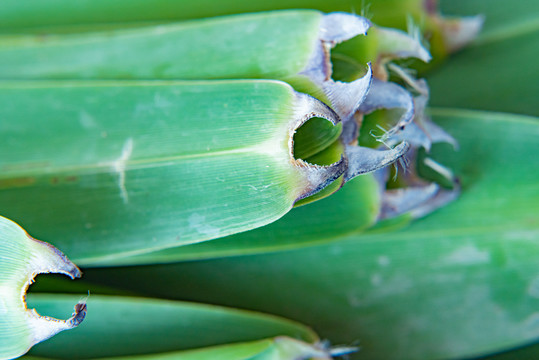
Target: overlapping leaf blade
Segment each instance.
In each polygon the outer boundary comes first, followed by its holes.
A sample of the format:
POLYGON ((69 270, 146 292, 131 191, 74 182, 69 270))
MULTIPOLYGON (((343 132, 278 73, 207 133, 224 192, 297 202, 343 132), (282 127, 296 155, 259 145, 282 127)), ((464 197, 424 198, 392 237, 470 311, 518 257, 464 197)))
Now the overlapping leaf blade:
POLYGON ((539 198, 539 187, 536 180, 539 126, 535 119, 502 114, 437 109, 436 118, 460 143, 460 152, 454 152, 444 145, 433 149, 435 158, 452 167, 462 179, 463 195, 459 201, 400 231, 354 236, 345 241, 310 248, 272 254, 197 262, 160 267, 87 271, 88 279, 129 287, 129 280, 137 280, 137 289, 156 295, 208 301, 267 311, 303 321, 314 327, 320 334, 337 342, 361 341, 361 356, 376 359, 452 358, 491 353, 536 339, 539 335, 537 319, 538 295, 538 216, 536 204, 539 198), (158 287, 149 279, 161 276, 177 286, 158 287), (228 278, 235 278, 234 283, 225 283, 228 278))
POLYGON ((509 112, 539 116, 537 102, 539 69, 536 65, 539 55, 539 7, 536 1, 522 1, 513 3, 504 1, 495 1, 487 3, 480 1, 442 1, 442 9, 450 14, 485 14, 484 30, 474 43, 429 75, 428 79, 432 92, 431 105, 509 112))
MULTIPOLYGON (((91 313, 83 327, 71 332, 70 336, 59 336, 37 346, 31 351, 31 355, 60 359, 89 359, 93 358, 161 353, 237 342, 258 340, 278 336, 288 336, 311 343, 317 341, 316 335, 308 328, 300 324, 277 317, 225 308, 196 304, 137 298, 92 295, 87 302, 91 313)), ((67 303, 72 304, 74 296, 63 295, 35 294, 29 298, 29 305, 36 307, 44 314, 61 315, 67 303)))
MULTIPOLYGON (((229 344, 206 347, 190 350, 177 351, 142 355, 120 356, 100 358, 94 358, 93 360, 101 359, 104 360, 205 360, 209 359, 232 360, 279 360, 304 359, 316 357, 316 359, 325 360, 330 360, 330 350, 319 344, 311 344, 300 341, 284 336, 280 336, 275 338, 248 342, 233 343, 229 344)), ((46 359, 41 357, 25 356, 24 359, 29 360, 52 360, 49 358, 46 359)))
MULTIPOLYGON (((157 270, 156 274, 170 276, 189 295, 179 295, 177 289, 164 291, 164 285, 147 291, 170 297, 182 296, 263 309, 308 320, 334 340, 352 341, 360 338, 363 358, 414 358, 459 356, 502 349, 537 336, 537 300, 536 261, 531 257, 539 251, 532 240, 537 238, 537 223, 533 205, 537 200, 537 188, 532 180, 537 172, 531 153, 538 151, 529 137, 538 135, 529 121, 517 119, 491 129, 492 121, 477 120, 474 114, 458 113, 455 130, 466 140, 462 149, 480 154, 467 162, 470 152, 440 157, 457 168, 465 185, 464 205, 454 205, 404 231, 386 235, 373 233, 368 237, 351 239, 339 245, 330 245, 288 253, 179 265, 186 274, 157 270), (464 126, 464 119, 482 122, 484 126, 464 126), (231 287, 224 285, 231 278, 235 279, 231 287), (480 141, 483 135, 492 142, 480 141), (258 287, 261 281, 270 288, 258 287)), ((460 106, 512 111, 535 114, 534 101, 529 58, 511 58, 512 53, 527 52, 530 58, 536 58, 533 47, 527 47, 526 40, 532 43, 538 38, 532 33, 523 41, 512 41, 483 44, 471 52, 471 60, 458 57, 450 72, 433 76, 435 83, 433 95, 449 93, 448 99, 457 100, 460 106), (492 58, 485 67, 478 57, 502 53, 507 56, 492 58), (515 65, 508 74, 492 79, 509 63, 515 65), (515 78, 524 85, 521 91, 515 91, 515 78), (476 89, 469 85, 470 79, 475 79, 476 89), (466 82, 458 83, 458 73, 466 82), (503 99, 497 88, 502 87, 504 94, 503 99), (485 93, 487 100, 475 95, 485 93)), ((499 1, 489 7, 487 15, 502 14, 503 31, 520 22, 514 15, 516 8, 527 10, 523 27, 533 24, 534 15, 528 6, 499 1), (505 5, 509 10, 499 11, 505 5)), ((213 255, 211 243, 189 246, 186 258, 245 254, 245 248, 223 242, 224 248, 216 247, 213 255)), ((177 16, 168 6, 132 13, 128 11, 102 11, 121 21, 138 21, 144 12, 147 20, 163 20, 170 15, 177 16)), ((386 7, 385 11, 375 13, 375 22, 382 24, 378 14, 405 24, 401 6, 423 5, 423 1, 374 1, 386 7)), ((481 2, 453 2, 453 9, 460 10, 469 3, 470 15, 475 15, 474 6, 481 2)), ((242 11, 234 1, 216 3, 228 7, 224 11, 242 11)), ((352 0, 322 4, 333 8, 352 5, 352 0)), ((134 277, 141 288, 148 286, 137 275, 149 273, 138 268, 134 277)), ((453 115, 442 111, 438 115, 449 118, 443 124, 451 127, 453 115)), ((32 19, 23 16, 22 27, 32 26, 32 19)), ((222 11, 200 2, 203 11, 222 11)), ((453 106, 454 102, 444 102, 440 95, 436 100, 439 104, 453 106)), ((492 36, 502 33, 492 32, 487 20, 487 35, 492 36)), ((76 14, 65 18, 76 23, 79 19, 76 14)), ((280 3, 262 4, 253 6, 279 6, 280 3)), ((436 150, 448 154, 449 147, 436 150)), ((44 19, 56 21, 55 14, 44 19)), ((106 6, 121 6, 120 1, 106 6)), ((411 6, 407 12, 416 15, 411 6)), ((92 18, 91 12, 84 15, 92 18)))
MULTIPOLYGON (((134 23, 190 19, 232 14, 283 9, 294 9, 303 8, 316 9, 327 12, 340 11, 360 13, 365 5, 362 1, 354 0, 338 0, 330 2, 318 0, 297 0, 291 1, 277 0, 270 3, 254 2, 247 2, 243 0, 228 0, 224 1, 206 0, 197 2, 161 0, 155 1, 151 4, 142 0, 122 0, 112 3, 105 0, 80 1, 76 4, 63 0, 32 1, 31 6, 22 4, 14 0, 4 3, 3 10, 0 14, 0 23, 4 32, 16 31, 18 29, 33 29, 42 27, 77 26, 88 24, 134 23), (64 11, 56 11, 60 7, 64 11)), ((404 14, 412 14, 418 21, 425 12, 422 0, 376 0, 369 3, 368 11, 374 14, 374 20, 382 26, 406 27, 406 19, 404 14)))
MULTIPOLYGON (((336 193, 328 197, 309 205, 296 208, 279 220, 261 228, 228 237, 222 238, 214 242, 207 242, 173 248, 141 255, 113 260, 113 264, 123 264, 127 265, 160 263, 213 258, 271 252, 300 247, 310 246, 321 243, 335 241, 352 233, 358 233, 375 223, 380 209, 379 191, 377 182, 370 174, 355 179, 336 193)), ((106 260, 88 264, 88 266, 100 266, 107 265, 106 260)))
POLYGON ((485 22, 481 32, 478 36, 477 41, 482 42, 488 39, 509 37, 523 30, 535 27, 537 26, 537 16, 539 13, 539 4, 532 0, 524 0, 512 2, 508 2, 503 0, 490 0, 488 3, 481 0, 439 0, 438 2, 441 11, 449 16, 474 16, 480 14, 485 17, 485 22))
POLYGON ((5 140, 0 146, 3 157, 0 161, 0 206, 5 215, 21 223, 40 238, 49 239, 80 264, 127 254, 133 254, 216 238, 270 223, 288 212, 297 199, 307 196, 340 175, 338 164, 325 176, 325 168, 296 163, 292 153, 292 137, 297 127, 312 116, 325 117, 334 123, 339 120, 331 110, 313 98, 295 92, 287 84, 273 81, 225 81, 211 82, 15 83, 1 85, 2 121, 0 128, 5 140))

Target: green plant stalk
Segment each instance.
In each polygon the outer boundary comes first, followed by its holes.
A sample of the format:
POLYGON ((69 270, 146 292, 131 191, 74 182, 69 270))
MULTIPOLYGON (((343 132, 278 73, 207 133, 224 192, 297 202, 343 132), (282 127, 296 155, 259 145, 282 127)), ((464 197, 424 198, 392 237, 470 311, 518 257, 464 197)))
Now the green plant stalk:
POLYGON ((0 84, 1 116, 4 120, 0 128, 5 140, 0 146, 0 152, 6 155, 0 162, 0 205, 7 216, 22 220, 34 231, 53 240, 75 259, 133 254, 217 238, 261 226, 274 221, 289 211, 295 202, 317 192, 343 173, 346 165, 342 159, 329 166, 311 165, 293 156, 293 133, 311 117, 323 118, 336 125, 339 121, 337 115, 322 103, 311 97, 295 92, 288 84, 272 81, 246 81, 212 82, 78 82, 74 83, 20 82, 0 84))
POLYGON ((26 305, 26 292, 29 285, 33 282, 36 275, 43 273, 61 273, 73 279, 81 276, 81 271, 57 249, 50 245, 30 237, 23 229, 13 222, 0 216, 0 355, 0 359, 8 359, 20 356, 27 352, 32 346, 53 336, 62 331, 75 328, 84 320, 86 313, 86 302, 80 302, 76 305, 73 315, 67 320, 60 320, 39 315, 34 309, 29 310, 26 305))

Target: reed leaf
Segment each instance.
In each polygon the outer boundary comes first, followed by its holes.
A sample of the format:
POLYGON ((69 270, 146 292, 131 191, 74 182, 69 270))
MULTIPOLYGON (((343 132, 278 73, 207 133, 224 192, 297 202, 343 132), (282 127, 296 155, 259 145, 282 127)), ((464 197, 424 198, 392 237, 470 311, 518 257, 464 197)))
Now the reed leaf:
POLYGON ((539 3, 533 0, 510 2, 499 0, 489 1, 488 6, 482 0, 454 0, 448 1, 442 0, 439 5, 446 14, 465 15, 482 14, 485 20, 483 28, 475 41, 466 49, 427 77, 432 90, 432 104, 439 106, 456 106, 465 108, 518 113, 539 116, 536 98, 537 90, 537 70, 534 66, 539 56, 539 3), (458 71, 460 76, 453 76, 458 71))
MULTIPOLYGON (((315 357, 320 360, 331 360, 332 351, 317 344, 309 344, 284 336, 280 337, 249 342, 236 343, 189 350, 139 355, 97 358, 101 360, 204 360, 209 359, 232 360, 282 360, 311 358, 315 357)), ((31 356, 25 356, 24 360, 51 360, 53 359, 31 356)), ((345 348, 346 353, 356 350, 352 348, 345 348)), ((342 349, 336 349, 340 353, 342 349)))
POLYGON ((0 79, 193 79, 276 79, 286 81, 299 91, 313 95, 331 105, 341 117, 346 117, 357 108, 367 92, 370 82, 370 74, 352 84, 335 83, 331 79, 331 68, 328 51, 334 45, 366 32, 370 25, 365 18, 343 13, 324 14, 313 10, 301 10, 240 15, 200 20, 149 27, 103 32, 49 36, 23 36, 0 39, 0 79))
POLYGON ((296 92, 286 84, 273 81, 225 81, 221 82, 131 82, 85 83, 17 82, 0 84, 1 118, 0 130, 4 140, 1 144, 0 206, 5 215, 20 221, 40 237, 50 239, 80 264, 140 253, 222 237, 273 222, 290 210, 296 201, 314 194, 345 172, 343 160, 329 166, 311 165, 293 157, 293 134, 302 124, 312 117, 324 118, 334 125, 340 121, 334 112, 313 98, 296 92))
POLYGON ((431 104, 439 106, 456 106, 464 108, 509 112, 538 116, 537 95, 538 91, 537 80, 539 73, 534 65, 539 57, 539 21, 536 14, 536 22, 529 22, 525 28, 516 23, 512 28, 504 28, 500 31, 491 30, 488 37, 478 38, 477 42, 448 61, 445 65, 427 76, 432 92, 431 104), (460 76, 453 76, 457 71, 460 76))
MULTIPOLYGON (((67 320, 60 320, 40 315, 34 310, 29 310, 26 305, 25 298, 28 286, 33 282, 36 275, 42 273, 60 273, 68 276, 72 279, 81 276, 81 271, 57 249, 48 244, 30 237, 24 230, 15 223, 5 218, 0 216, 0 355, 0 359, 9 359, 21 356, 29 350, 32 346, 53 336, 62 331, 69 330, 77 327, 84 320, 86 312, 86 305, 84 301, 77 304, 71 317, 67 320)), ((75 301, 63 309, 69 309, 75 301)))
POLYGON ((376 222, 380 209, 380 201, 378 184, 370 174, 356 178, 336 193, 312 204, 295 208, 276 222, 260 228, 227 237, 222 238, 217 241, 207 242, 167 249, 140 255, 116 259, 110 262, 104 261, 88 262, 88 266, 151 264, 204 259, 272 252, 314 245, 327 242, 336 241, 348 235, 361 232, 376 222))
POLYGON ((30 31, 40 31, 44 28, 65 27, 73 26, 77 29, 88 29, 88 25, 121 24, 170 21, 200 18, 213 16, 283 9, 295 9, 302 8, 317 9, 325 12, 338 11, 357 13, 364 11, 372 15, 375 22, 383 26, 390 26, 406 29, 406 14, 411 15, 417 22, 429 12, 422 0, 372 0, 364 10, 365 4, 358 0, 337 0, 330 2, 318 0, 295 0, 291 1, 277 0, 270 3, 254 2, 249 2, 242 0, 228 0, 222 1, 206 0, 195 3, 184 0, 175 1, 165 0, 157 0, 150 4, 143 0, 120 0, 113 3, 103 0, 83 0, 75 4, 67 0, 50 0, 34 1, 30 4, 22 4, 15 0, 8 0, 4 2, 0 18, 0 28, 4 32, 10 32, 23 29, 30 31))
POLYGON ((182 263, 174 265, 102 270, 92 269, 87 271, 87 280, 127 288, 134 288, 148 294, 239 306, 297 319, 315 328, 319 334, 335 342, 350 343, 360 340, 361 352, 355 358, 383 359, 462 358, 489 354, 537 340, 538 329, 537 316, 537 265, 538 241, 537 204, 539 191, 536 175, 539 171, 535 156, 538 151, 539 122, 534 118, 513 115, 438 109, 432 111, 434 118, 458 140, 461 149, 456 153, 447 145, 433 146, 431 156, 454 169, 462 181, 462 196, 458 201, 420 221, 398 231, 375 231, 330 244, 277 253, 182 263), (157 277, 167 286, 155 286, 157 277))
MULTIPOLYGON (((83 326, 62 336, 58 336, 33 348, 30 355, 57 359, 85 359, 153 354, 200 348, 239 342, 255 341, 278 336, 286 336, 312 344, 318 341, 318 337, 309 328, 291 321, 273 316, 208 305, 129 297, 122 297, 91 295, 88 300, 89 314, 83 326)), ((61 315, 67 305, 77 300, 72 295, 50 294, 33 294, 27 299, 30 304, 46 314, 61 315)))
POLYGON ((183 0, 178 1, 158 0, 151 3, 141 0, 121 0, 111 3, 104 0, 80 0, 75 6, 67 0, 44 0, 23 5, 15 0, 6 0, 0 15, 0 33, 56 33, 93 31, 97 29, 106 30, 163 23, 180 20, 203 18, 207 17, 284 9, 315 9, 325 12, 339 11, 362 14, 378 25, 407 30, 411 30, 411 21, 421 26, 422 33, 430 43, 430 48, 436 59, 440 59, 464 45, 474 38, 480 28, 481 20, 472 16, 467 18, 446 18, 440 15, 437 2, 426 2, 422 0, 373 0, 368 3, 358 0, 338 0, 329 2, 318 0, 271 1, 271 3, 249 2, 242 0, 226 0, 222 1, 206 0, 194 3, 183 0))

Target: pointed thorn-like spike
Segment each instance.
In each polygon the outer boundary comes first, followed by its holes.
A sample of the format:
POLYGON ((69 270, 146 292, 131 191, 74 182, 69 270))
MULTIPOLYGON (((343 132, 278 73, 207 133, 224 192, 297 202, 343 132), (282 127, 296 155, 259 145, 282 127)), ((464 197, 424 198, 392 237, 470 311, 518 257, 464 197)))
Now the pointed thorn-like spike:
POLYGON ((401 130, 413 120, 414 114, 414 100, 411 94, 401 86, 391 82, 387 82, 373 78, 373 80, 369 92, 364 101, 359 107, 359 111, 365 114, 367 114, 379 109, 386 109, 401 108, 405 110, 401 116, 396 126, 390 130, 388 132, 385 136, 388 138, 398 131, 401 130))
POLYGON ((63 274, 70 277, 71 279, 80 278, 82 274, 81 270, 72 262, 59 250, 50 244, 36 239, 27 234, 27 236, 40 251, 33 256, 42 257, 39 261, 40 266, 34 269, 34 274, 47 273, 56 273, 63 274))
POLYGON ((296 97, 294 115, 289 124, 289 132, 288 145, 290 158, 294 160, 294 135, 298 129, 310 119, 316 117, 326 119, 334 125, 338 125, 341 121, 340 117, 328 106, 314 97, 303 93, 295 92, 296 97))
POLYGON ((304 190, 296 200, 296 202, 300 200, 315 194, 323 189, 341 176, 346 171, 346 161, 344 157, 340 157, 342 158, 337 162, 328 166, 323 166, 310 164, 300 159, 295 160, 295 164, 302 175, 307 181, 307 185, 304 190))
POLYGON ((365 34, 371 25, 370 21, 363 17, 349 13, 339 12, 335 12, 324 15, 320 24, 319 35, 320 40, 332 44, 337 44, 361 34, 365 34))
POLYGON ((367 73, 362 77, 352 82, 348 83, 337 81, 330 79, 324 82, 322 87, 325 94, 330 101, 332 107, 341 118, 344 123, 350 120, 353 120, 353 116, 367 96, 372 82, 372 70, 370 62, 368 65, 367 73))
POLYGON ((345 174, 344 180, 346 182, 359 175, 372 172, 389 165, 404 156, 410 147, 408 143, 403 142, 391 150, 377 150, 363 147, 347 145, 345 147, 345 154, 348 164, 345 174))
POLYGON ((393 135, 386 143, 390 145, 403 141, 409 142, 412 146, 417 148, 422 147, 429 153, 433 143, 450 143, 456 151, 458 148, 458 141, 440 127, 434 123, 426 116, 419 116, 416 121, 408 125, 404 130, 393 135))

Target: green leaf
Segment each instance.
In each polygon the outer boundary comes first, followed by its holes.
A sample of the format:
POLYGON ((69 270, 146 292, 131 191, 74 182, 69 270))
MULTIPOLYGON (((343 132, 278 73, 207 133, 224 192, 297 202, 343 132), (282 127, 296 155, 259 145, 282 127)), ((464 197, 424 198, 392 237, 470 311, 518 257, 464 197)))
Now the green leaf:
POLYGON ((539 112, 537 105, 537 80, 538 73, 536 64, 539 57, 539 4, 535 1, 525 1, 509 2, 501 0, 489 1, 488 6, 482 1, 462 1, 442 1, 442 9, 451 14, 468 15, 481 13, 485 15, 485 25, 477 40, 469 47, 453 57, 427 77, 431 90, 431 105, 446 106, 518 113, 538 116, 539 112))
MULTIPOLYGON (((332 66, 330 62, 329 50, 337 44, 359 35, 364 35, 370 25, 367 19, 350 14, 341 13, 325 14, 312 10, 298 10, 240 15, 102 32, 48 36, 44 39, 42 35, 10 36, 0 38, 0 78, 13 80, 26 79, 163 79, 186 80, 237 79, 273 79, 286 81, 298 91, 312 95, 331 106, 344 121, 353 114, 365 97, 369 88, 372 74, 369 67, 367 74, 353 83, 342 83, 331 80, 332 66)), ((303 149, 296 149, 298 159, 313 155, 327 147, 339 137, 342 129, 322 120, 311 125, 298 134, 298 139, 304 143, 303 149)))
POLYGON ((347 96, 353 98, 349 107, 356 108, 368 89, 370 81, 370 75, 355 86, 331 82, 331 65, 326 51, 336 44, 366 32, 370 24, 365 18, 343 13, 325 15, 315 10, 300 10, 240 15, 112 31, 49 36, 44 39, 41 35, 0 38, 0 78, 7 79, 176 79, 191 80, 214 79, 275 79, 287 81, 299 91, 313 95, 329 104, 333 103, 335 109, 341 116, 346 115, 339 112, 339 89, 344 87, 358 92, 347 96))
MULTIPOLYGON (((126 3, 122 0, 111 4, 107 2, 80 0, 75 7, 65 0, 45 0, 31 7, 25 7, 14 1, 7 0, 0 18, 0 32, 13 33, 21 32, 40 35, 35 42, 42 43, 50 41, 50 33, 70 33, 100 31, 108 31, 109 43, 115 42, 114 30, 159 25, 159 28, 142 30, 152 32, 149 45, 133 38, 135 51, 141 46, 153 48, 157 38, 174 38, 175 34, 169 34, 170 29, 177 29, 177 25, 168 26, 163 24, 174 21, 240 13, 248 13, 281 9, 315 9, 326 12, 336 12, 361 13, 378 25, 409 31, 417 44, 420 36, 413 22, 417 24, 425 38, 430 41, 430 48, 437 61, 466 44, 475 37, 481 25, 481 19, 447 19, 439 14, 436 3, 419 0, 375 0, 368 3, 359 0, 315 1, 296 0, 292 1, 274 1, 267 3, 227 0, 223 1, 207 0, 196 4, 158 0, 151 3, 137 0, 126 3), (41 15, 35 18, 36 10, 41 15)), ((266 63, 265 58, 272 60, 279 51, 273 51, 268 44, 286 44, 301 33, 293 29, 310 26, 309 21, 296 21, 292 20, 258 33, 255 25, 238 32, 232 21, 229 26, 210 38, 221 39, 213 48, 224 48, 228 50, 252 41, 241 41, 254 35, 259 38, 254 42, 265 46, 260 47, 260 63, 266 63), (269 55, 264 55, 269 50, 269 55)), ((79 47, 78 55, 71 58, 75 61, 62 60, 66 68, 56 67, 53 76, 73 75, 73 64, 90 64, 100 57, 111 57, 106 51, 99 56, 86 56, 84 46, 80 47, 75 37, 68 46, 79 47)), ((157 60, 165 53, 176 52, 169 46, 158 46, 158 51, 142 53, 137 57, 123 57, 122 62, 140 61, 138 57, 154 56, 157 60)), ((190 50, 204 43, 201 36, 196 35, 178 42, 168 42, 175 44, 178 51, 193 40, 196 46, 185 46, 185 58, 189 58, 190 50)), ((150 72, 160 78, 170 74, 176 67, 176 63, 168 61, 166 65, 161 64, 150 72)), ((35 55, 30 52, 19 56, 22 66, 29 61, 34 65, 43 63, 47 56, 39 56, 40 62, 30 61, 35 55)), ((341 26, 344 22, 339 19, 334 27, 347 33, 346 40, 358 34, 350 35, 351 25, 341 26)), ((101 36, 93 34, 85 37, 99 49, 101 36)), ((378 39, 367 48, 382 50, 390 43, 386 42, 379 48, 378 39)), ((196 66, 192 68, 193 75, 212 67, 196 66)), ((125 55, 130 52, 129 47, 121 52, 113 50, 112 60, 120 54, 125 55)), ((299 81, 293 85, 305 87, 297 89, 303 91, 310 86, 299 81)), ((198 56, 198 61, 206 61, 214 56, 198 56)), ((272 69, 254 66, 255 71, 267 71, 272 69)), ((294 57, 289 57, 282 63, 289 66, 294 57)), ((326 33, 328 27, 322 25, 320 35, 326 33)), ((119 71, 118 76, 125 77, 130 71, 126 69, 127 73, 119 71)), ((309 45, 308 41, 296 47, 302 49, 309 45)), ((184 54, 174 59, 181 64, 184 54)), ((225 18, 207 22, 228 22, 225 18)), ((221 61, 221 66, 228 66, 229 60, 221 61)), ((100 71, 101 76, 110 75, 109 71, 100 71)), ((42 66, 36 66, 37 74, 43 70, 42 66)), ((131 35, 140 33, 140 29, 132 31, 131 35)), ((59 55, 65 55, 64 51, 56 49, 59 55)), ((84 76, 79 66, 78 76, 84 76)), ((21 76, 13 71, 10 76, 21 76)), ((4 57, 14 55, 8 52, 4 57)), ((254 70, 249 65, 246 70, 254 70)), ((252 52, 245 59, 252 57, 252 52)), ((34 72, 27 69, 28 74, 34 72)), ((14 68, 20 68, 15 63, 14 68)), ((219 76, 218 72, 212 76, 219 76)))
MULTIPOLYGON (((61 320, 42 316, 36 312, 27 309, 25 301, 26 291, 36 275, 42 273, 61 273, 73 279, 81 276, 80 270, 57 249, 48 244, 30 237, 24 230, 15 223, 5 218, 0 216, 0 356, 1 360, 18 357, 27 352, 32 346, 53 336, 62 331, 69 330, 77 327, 84 320, 86 312, 85 302, 79 302, 75 307, 75 311, 68 320, 61 320)), ((66 308, 71 308, 73 303, 66 308)))
MULTIPOLYGON (((137 355, 168 352, 232 343, 258 340, 278 336, 287 336, 311 343, 317 342, 318 338, 309 328, 294 322, 273 316, 208 305, 139 298, 91 295, 88 300, 89 313, 84 324, 75 331, 64 333, 33 348, 30 355, 62 359, 86 359, 102 357, 137 355)), ((54 315, 61 315, 68 304, 72 303, 76 297, 70 295, 50 294, 32 294, 27 301, 43 313, 54 315)))
POLYGON ((537 30, 539 10, 539 2, 531 0, 523 0, 510 2, 503 0, 489 0, 488 4, 481 0, 439 0, 439 6, 441 11, 448 16, 472 16, 480 14, 484 16, 485 20, 483 28, 476 41, 477 42, 493 41, 496 37, 501 39, 514 36, 519 33, 525 33, 534 28, 537 30))
POLYGON ((461 52, 450 59, 442 66, 427 76, 432 95, 430 104, 440 106, 456 106, 466 108, 511 112, 539 116, 539 109, 537 105, 537 95, 538 91, 537 80, 538 73, 536 63, 539 56, 539 21, 536 28, 532 31, 508 38, 480 43, 461 52))
MULTIPOLYGON (((352 233, 359 233, 375 222, 378 215, 380 203, 378 185, 372 175, 364 175, 354 179, 335 194, 309 205, 296 208, 282 218, 273 223, 263 227, 213 241, 178 247, 141 255, 112 260, 111 264, 122 265, 148 264, 223 257, 271 252, 308 246, 326 242, 335 241, 352 233), (335 224, 340 224, 336 229, 335 224)), ((95 265, 99 266, 108 265, 107 262, 87 263, 87 266, 95 265)))
POLYGON ((259 340, 259 341, 243 343, 217 346, 213 347, 169 353, 153 354, 136 356, 108 358, 110 359, 119 360, 126 360, 130 359, 137 360, 169 360, 167 359, 190 360, 221 359, 226 360, 247 359, 251 359, 259 354, 269 350, 272 346, 272 340, 259 340))
POLYGON ((539 357, 539 344, 535 343, 535 344, 530 345, 511 350, 482 358, 484 360, 512 360, 531 359, 535 359, 539 357))
POLYGON ((385 233, 381 231, 350 237, 346 240, 325 245, 277 253, 158 266, 105 270, 88 270, 86 279, 127 288, 135 288, 148 294, 225 304, 283 315, 309 324, 322 336, 339 343, 359 341, 361 351, 357 358, 380 359, 459 358, 491 353, 539 339, 537 311, 539 305, 537 256, 539 252, 537 212, 539 193, 537 154, 539 150, 539 122, 533 118, 503 114, 438 109, 431 111, 436 121, 458 140, 461 150, 454 153, 448 145, 436 145, 431 152, 434 159, 453 169, 462 181, 463 192, 459 200, 404 229, 385 233), (165 282, 167 286, 156 286, 156 277, 165 282))
MULTIPOLYGON (((282 360, 315 358, 322 360, 331 360, 331 356, 332 350, 324 347, 323 344, 310 344, 284 336, 280 336, 275 338, 262 340, 207 347, 190 350, 139 355, 99 358, 105 360, 205 360, 209 359, 230 360, 282 360)), ((48 360, 40 357, 25 356, 24 360, 48 360)), ((346 353, 357 350, 352 348, 345 348, 346 353)))
MULTIPOLYGON (((118 0, 112 3, 106 0, 80 0, 75 4, 68 0, 43 0, 24 5, 15 0, 6 0, 3 4, 3 10, 0 14, 0 28, 7 32, 16 29, 30 29, 36 27, 49 27, 68 25, 119 23, 156 21, 165 21, 200 18, 213 16, 281 9, 294 9, 303 8, 318 9, 325 12, 338 11, 361 13, 366 4, 359 0, 335 0, 330 2, 319 0, 295 0, 291 1, 275 0, 270 3, 258 2, 249 2, 242 0, 227 0, 223 1, 209 0, 202 0, 195 3, 183 1, 157 0, 150 3, 144 0, 118 0)), ((406 14, 410 14, 418 20, 425 14, 423 0, 373 0, 368 5, 367 10, 370 14, 374 14, 373 20, 382 26, 406 27, 406 14)))
POLYGON ((293 135, 297 128, 311 117, 322 117, 334 124, 338 122, 337 115, 322 103, 306 95, 297 93, 284 82, 254 81, 192 82, 139 82, 5 83, 0 85, 1 118, 0 131, 4 140, 0 145, 0 206, 6 216, 18 220, 39 237, 50 240, 80 264, 84 264, 222 237, 271 223, 287 213, 298 199, 311 195, 331 182, 344 171, 342 161, 327 167, 310 165, 293 157, 293 135))
POLYGON ((187 351, 161 354, 156 354, 133 357, 109 358, 109 360, 127 360, 131 359, 136 360, 204 360, 209 359, 232 360, 279 360, 302 359, 309 359, 314 358, 322 360, 330 360, 332 359, 329 351, 316 345, 309 344, 286 337, 282 336, 274 339, 263 340, 255 342, 233 344, 200 349, 187 351))
POLYGON ((4 79, 148 79, 215 79, 250 78, 281 79, 291 76, 295 76, 305 68, 317 45, 320 23, 324 15, 316 11, 296 11, 241 15, 114 31, 48 36, 44 38, 39 36, 0 37, 0 77, 4 79))

